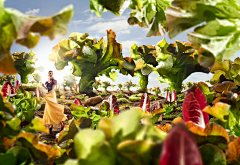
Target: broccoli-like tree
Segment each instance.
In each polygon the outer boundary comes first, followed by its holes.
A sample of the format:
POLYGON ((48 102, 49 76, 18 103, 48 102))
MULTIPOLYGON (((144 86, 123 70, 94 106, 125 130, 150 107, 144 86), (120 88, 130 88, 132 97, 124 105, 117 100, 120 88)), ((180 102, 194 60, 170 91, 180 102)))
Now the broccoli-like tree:
POLYGON ((121 44, 116 41, 116 37, 115 33, 111 30, 107 30, 107 41, 106 43, 102 37, 98 42, 96 39, 91 39, 87 38, 89 33, 84 34, 78 33, 74 33, 70 34, 69 39, 64 39, 59 41, 57 45, 53 47, 52 52, 49 56, 49 60, 54 61, 57 70, 61 70, 71 62, 73 66, 72 71, 73 75, 81 77, 79 84, 81 93, 93 93, 93 89, 92 85, 95 81, 95 78, 99 76, 105 75, 115 81, 117 76, 117 72, 112 69, 119 69, 122 74, 126 75, 129 73, 134 77, 135 62, 129 57, 123 58, 122 53, 122 48, 121 44))
POLYGON ((152 71, 152 67, 156 67, 158 64, 156 58, 154 54, 155 50, 155 47, 150 45, 145 45, 138 47, 136 44, 132 45, 132 46, 130 50, 132 59, 134 59, 136 64, 135 72, 135 76, 138 76, 139 78, 138 91, 141 92, 147 92, 147 87, 148 83, 149 75, 152 71))
POLYGON ((134 84, 130 81, 132 80, 128 81, 126 81, 123 86, 127 88, 129 91, 130 89, 133 85, 134 84))
POLYGON ((186 84, 188 88, 192 87, 193 86, 193 82, 189 81, 186 83, 186 84))
POLYGON ((168 86, 169 87, 164 87, 163 90, 164 92, 168 92, 170 87, 168 86))
POLYGON ((122 89, 123 85, 120 83, 117 84, 117 85, 120 90, 122 89))
POLYGON ((7 81, 8 81, 13 85, 14 85, 16 80, 16 76, 14 75, 12 75, 4 74, 4 76, 6 80, 7 81))
POLYGON ((3 85, 6 80, 5 76, 1 75, 0 78, 0 85, 3 85))
POLYGON ((36 82, 39 83, 41 81, 41 77, 42 78, 40 73, 36 72, 33 74, 32 75, 33 77, 36 82))
POLYGON ((161 92, 160 87, 154 87, 152 90, 155 94, 156 95, 158 96, 161 92))
POLYGON ((98 89, 101 84, 101 80, 97 80, 93 83, 92 87, 93 85, 93 89, 94 87, 97 91, 98 89))
POLYGON ((103 81, 102 83, 102 87, 105 89, 105 92, 109 86, 111 86, 110 82, 106 81, 103 81))
POLYGON ((114 92, 114 88, 117 86, 115 85, 111 85, 111 86, 114 92))
POLYGON ((152 92, 152 88, 150 88, 148 89, 150 93, 152 92))
POLYGON ((13 62, 14 60, 14 65, 18 72, 21 78, 21 82, 25 84, 29 83, 28 82, 28 78, 30 74, 31 75, 36 69, 34 65, 37 60, 36 55, 32 50, 30 53, 25 53, 24 51, 22 52, 17 52, 13 54, 12 53, 13 62))
POLYGON ((184 83, 182 83, 182 90, 186 90, 188 88, 186 84, 184 83))
POLYGON ((72 91, 72 89, 76 83, 77 80, 74 78, 76 77, 71 74, 66 74, 68 75, 63 76, 63 80, 64 80, 63 84, 64 88, 67 87, 69 87, 72 91))

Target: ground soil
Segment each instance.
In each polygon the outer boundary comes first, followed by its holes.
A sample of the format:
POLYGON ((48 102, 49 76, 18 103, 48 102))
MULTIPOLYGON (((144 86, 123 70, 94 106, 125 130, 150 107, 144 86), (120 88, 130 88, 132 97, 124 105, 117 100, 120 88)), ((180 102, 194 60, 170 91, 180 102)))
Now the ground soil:
MULTIPOLYGON (((61 127, 60 123, 53 128, 53 129, 51 134, 48 134, 40 132, 39 131, 38 136, 40 141, 51 146, 53 146, 56 144, 57 140, 56 136, 60 131, 61 127)), ((65 126, 68 125, 68 121, 72 119, 71 109, 70 108, 71 104, 65 104, 66 102, 69 103, 73 103, 74 100, 72 99, 61 99, 61 103, 60 100, 60 95, 57 95, 58 103, 64 105, 64 114, 68 115, 67 116, 67 120, 65 122, 65 126)), ((137 91, 119 90, 117 91, 94 91, 95 94, 98 94, 99 92, 106 93, 110 93, 106 96, 102 96, 103 100, 107 100, 108 98, 111 94, 122 93, 127 95, 128 96, 133 95, 131 94, 136 94, 140 93, 137 91)), ((61 96, 62 95, 67 97, 71 97, 76 95, 74 91, 73 90, 65 89, 60 89, 61 96)), ((41 108, 33 114, 35 115, 33 116, 39 116, 37 117, 43 118, 45 104, 43 101, 41 108)), ((150 110, 152 110, 153 106, 154 103, 159 102, 163 103, 166 101, 165 98, 159 96, 157 100, 153 101, 150 102, 150 110)), ((173 119, 164 119, 164 117, 162 121, 158 121, 155 125, 159 125, 163 126, 168 123, 171 124, 172 120, 173 119)), ((177 115, 181 113, 181 111, 175 109, 178 107, 182 106, 182 104, 180 102, 173 110, 171 113, 171 115, 177 115)), ((135 101, 137 102, 133 102, 129 103, 129 106, 134 107, 139 107, 140 105, 140 101, 135 101)), ((26 127, 29 123, 22 123, 21 126, 22 128, 26 127)), ((126 110, 121 110, 120 113, 129 109, 129 108, 124 109, 126 110)))

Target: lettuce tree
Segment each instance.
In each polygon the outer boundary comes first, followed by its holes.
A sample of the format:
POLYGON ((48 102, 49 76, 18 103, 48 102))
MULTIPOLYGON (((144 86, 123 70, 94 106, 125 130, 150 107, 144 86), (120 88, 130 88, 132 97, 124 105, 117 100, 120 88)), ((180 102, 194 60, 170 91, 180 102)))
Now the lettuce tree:
POLYGON ((131 50, 131 56, 136 62, 135 75, 139 77, 139 85, 138 83, 139 88, 138 91, 141 92, 147 92, 147 88, 149 75, 152 71, 151 67, 155 67, 159 64, 158 63, 156 60, 156 56, 154 55, 155 49, 155 47, 150 45, 144 45, 139 47, 135 44, 131 46, 130 52, 131 50))
POLYGON ((70 34, 69 39, 64 39, 60 40, 58 44, 52 48, 52 52, 49 56, 49 60, 54 61, 57 70, 61 70, 70 63, 72 63, 73 67, 71 71, 73 75, 81 77, 79 84, 81 93, 92 93, 93 89, 92 85, 95 81, 95 78, 102 75, 105 75, 115 81, 117 76, 117 72, 112 69, 119 69, 120 73, 125 75, 129 74, 134 75, 135 64, 133 60, 129 57, 122 57, 122 48, 121 44, 116 41, 116 34, 111 30, 107 30, 107 42, 102 38, 98 41, 95 39, 88 39, 88 33, 84 34, 80 33, 74 33, 70 34))
POLYGON ((28 82, 28 78, 30 74, 31 75, 36 69, 34 65, 37 60, 36 55, 32 50, 30 53, 25 53, 24 51, 22 52, 17 52, 12 55, 13 61, 14 61, 14 65, 18 72, 21 78, 21 82, 25 84, 29 83, 28 82))
POLYGON ((135 72, 140 78, 139 84, 140 88, 139 91, 143 92, 147 92, 148 79, 148 75, 153 71, 160 76, 158 79, 161 83, 166 83, 170 85, 170 90, 171 92, 174 88, 178 94, 181 90, 182 86, 182 82, 191 74, 195 72, 200 72, 209 73, 209 69, 202 66, 198 63, 198 58, 199 54, 190 44, 182 42, 177 41, 173 44, 168 44, 165 39, 156 44, 156 46, 146 45, 139 47, 135 44, 131 47, 131 57, 136 60, 136 65, 135 72))
POLYGON ((156 50, 158 65, 154 70, 158 73, 160 77, 157 79, 162 83, 168 83, 170 87, 170 92, 174 89, 175 89, 177 93, 181 92, 182 84, 183 81, 190 75, 195 72, 200 72, 209 73, 209 69, 202 66, 198 63, 198 59, 199 53, 188 43, 176 41, 176 43, 174 43, 168 44, 164 38, 163 40, 159 42, 156 46, 156 50))

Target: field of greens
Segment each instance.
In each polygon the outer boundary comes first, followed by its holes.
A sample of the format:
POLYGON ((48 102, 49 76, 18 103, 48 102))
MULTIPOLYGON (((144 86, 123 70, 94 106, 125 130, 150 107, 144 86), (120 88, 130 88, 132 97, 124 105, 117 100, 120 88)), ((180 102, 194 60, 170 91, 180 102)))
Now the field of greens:
POLYGON ((172 38, 188 30, 186 42, 175 41, 169 44, 164 37, 154 45, 131 45, 129 57, 123 56, 123 45, 117 41, 117 34, 111 29, 106 29, 106 38, 90 38, 88 33, 75 32, 68 35, 68 25, 73 15, 73 5, 67 6, 57 14, 47 17, 28 15, 14 9, 4 7, 4 0, 0 0, 0 139, 0 164, 9 165, 92 165, 96 164, 101 165, 240 165, 240 57, 234 57, 236 52, 240 50, 240 23, 240 1, 216 0, 209 1, 171 0, 90 0, 90 10, 101 18, 102 12, 107 11, 119 16, 126 10, 131 10, 129 18, 125 21, 130 25, 138 25, 143 28, 149 28, 147 37, 167 35, 172 38), (64 36, 50 51, 49 60, 54 62, 54 67, 58 70, 64 70, 70 63, 73 67, 63 78, 63 83, 59 83, 55 90, 58 104, 64 105, 64 113, 67 117, 62 132, 60 124, 56 125, 50 134, 49 125, 44 125, 43 116, 46 103, 44 96, 46 92, 41 83, 44 67, 35 67, 38 55, 31 50, 43 36, 47 36, 50 40, 64 36), (182 82, 195 72, 200 72, 214 75, 211 79, 203 82, 182 82), (134 84, 131 80, 125 82, 112 84, 108 81, 103 81, 98 78, 104 76, 114 81, 118 78, 118 73, 126 76, 139 77, 138 83, 134 84), (149 88, 151 72, 158 74, 159 86, 149 88), (12 53, 11 48, 14 42, 28 48, 29 52, 24 51, 12 53), (168 83, 167 87, 160 89, 160 83, 168 83), (29 76, 33 77, 33 81, 29 82, 29 76), (16 74, 21 77, 17 81, 16 74), (80 76, 80 81, 75 80, 80 76))

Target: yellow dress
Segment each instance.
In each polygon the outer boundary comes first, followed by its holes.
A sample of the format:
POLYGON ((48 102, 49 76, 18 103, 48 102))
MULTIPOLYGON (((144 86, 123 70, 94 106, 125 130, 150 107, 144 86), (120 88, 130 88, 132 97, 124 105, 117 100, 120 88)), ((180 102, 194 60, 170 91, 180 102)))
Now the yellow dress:
POLYGON ((60 123, 61 121, 65 121, 67 118, 65 114, 64 113, 64 106, 61 105, 57 103, 56 96, 56 94, 54 90, 51 90, 44 98, 46 102, 43 119, 45 124, 53 124, 53 126, 60 123))

